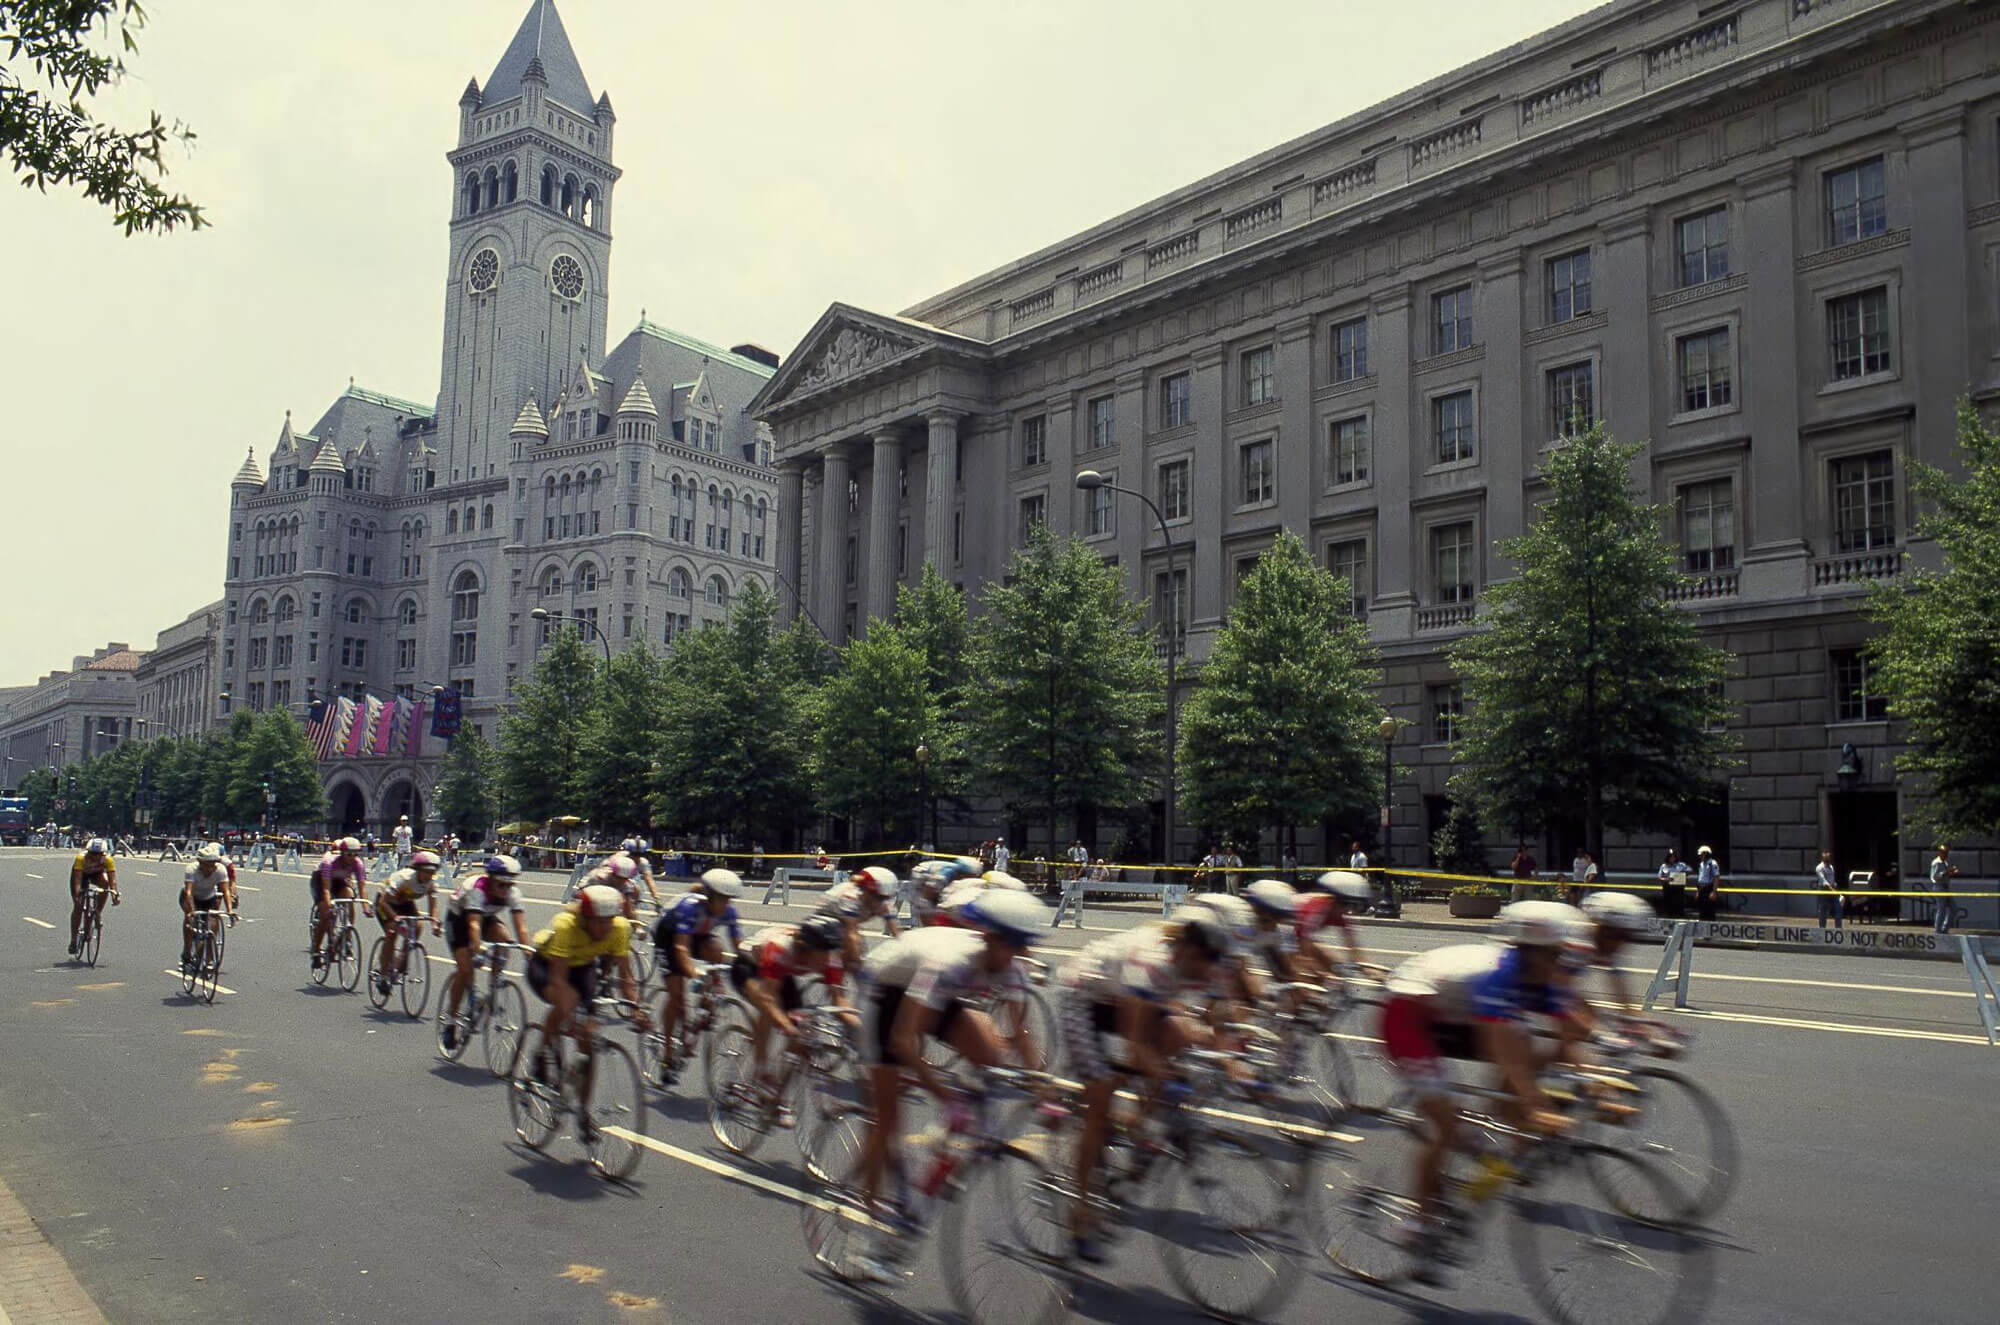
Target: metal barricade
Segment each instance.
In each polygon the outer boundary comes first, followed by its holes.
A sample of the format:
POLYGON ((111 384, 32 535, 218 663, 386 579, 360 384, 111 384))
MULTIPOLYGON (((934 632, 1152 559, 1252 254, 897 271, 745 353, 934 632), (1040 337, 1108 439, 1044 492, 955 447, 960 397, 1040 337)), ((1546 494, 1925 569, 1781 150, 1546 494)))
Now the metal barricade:
POLYGON ((1660 964, 1648 988, 1642 1006, 1649 1011, 1663 990, 1676 959, 1680 962, 1675 984, 1675 1008, 1686 1008, 1695 934, 1698 921, 1676 921, 1664 944, 1660 964))
POLYGON ((1995 980, 1984 953, 1982 940, 1975 936, 1959 934, 1961 958, 1971 984, 1983 1027, 1989 1046, 2000 1045, 2000 987, 1996 987, 1995 980))

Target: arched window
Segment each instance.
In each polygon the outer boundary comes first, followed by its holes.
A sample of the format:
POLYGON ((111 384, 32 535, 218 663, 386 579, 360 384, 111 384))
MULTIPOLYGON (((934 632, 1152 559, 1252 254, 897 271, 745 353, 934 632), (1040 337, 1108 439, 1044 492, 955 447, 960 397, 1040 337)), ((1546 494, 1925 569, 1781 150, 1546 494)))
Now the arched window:
POLYGON ((399 605, 397 611, 399 625, 406 627, 416 626, 418 614, 416 601, 412 598, 405 598, 399 605))
POLYGON ((712 483, 707 489, 707 517, 704 529, 704 545, 709 548, 714 548, 716 544, 717 523, 720 512, 720 490, 712 483))
POLYGON ((768 531, 768 502, 761 496, 757 499, 755 522, 753 532, 751 557, 757 560, 763 560, 766 554, 766 539, 768 531))
POLYGON ((732 491, 726 490, 722 493, 719 546, 723 552, 731 551, 733 519, 734 496, 732 491))
POLYGON ((589 185, 584 188, 580 213, 580 219, 586 228, 595 228, 597 219, 597 209, 598 199, 594 185, 589 185))
POLYGON ((425 522, 420 518, 415 521, 413 526, 416 539, 420 541, 425 537, 425 522))
POLYGON ((553 207, 556 201, 557 171, 553 165, 546 165, 542 173, 540 189, 540 201, 542 205, 553 207))
POLYGON ((696 535, 694 531, 697 503, 697 492, 695 483, 691 478, 684 489, 683 541, 692 544, 696 535))
POLYGON ((670 541, 679 541, 681 517, 680 511, 682 483, 679 477, 676 475, 671 478, 670 491, 671 497, 669 506, 668 537, 670 541))
POLYGON ((576 586, 578 593, 585 594, 597 592, 599 580, 598 570, 593 563, 586 561, 576 571, 576 586))
POLYGON ((574 175, 567 175, 562 179, 560 202, 560 209, 565 215, 575 219, 578 205, 578 181, 574 175))
POLYGON ((469 506, 465 508, 462 527, 468 534, 475 529, 476 513, 475 507, 469 506))
POLYGON ((363 600, 359 598, 352 598, 346 603, 344 611, 344 620, 351 625, 360 625, 366 623, 367 609, 363 600))
POLYGON ((261 626, 268 624, 270 617, 269 605, 261 599, 251 606, 251 624, 261 626))
POLYGON ((466 178, 463 189, 463 210, 466 215, 476 214, 479 210, 480 196, 480 182, 476 173, 470 173, 466 178))
POLYGON ((671 569, 668 578, 668 592, 671 598, 690 599, 692 590, 690 574, 684 568, 676 567, 671 569))
MULTIPOLYGON (((456 622, 475 621, 478 615, 480 587, 477 575, 472 570, 464 570, 455 578, 452 589, 452 620, 456 622)), ((404 625, 414 625, 416 620, 416 605, 413 599, 404 604, 404 625)))
POLYGON ((500 183, 498 173, 496 169, 489 167, 485 176, 485 205, 489 208, 497 206, 500 200, 500 183))
POLYGON ((552 567, 546 571, 542 584, 541 593, 543 597, 551 597, 560 596, 563 590, 563 580, 560 568, 552 567))
POLYGON ((296 602, 290 595, 284 595, 277 601, 275 614, 277 622, 281 625, 292 623, 296 615, 296 602))
POLYGON ((482 509, 481 530, 489 530, 493 527, 494 517, 494 506, 488 502, 482 509))
POLYGON ((479 580, 474 572, 465 569, 454 579, 452 587, 452 627, 450 649, 450 665, 455 668, 469 667, 476 662, 476 642, 479 605, 479 580))
POLYGON ((447 517, 447 534, 455 534, 458 530, 458 514, 456 508, 448 510, 447 517))
POLYGON ((729 596, 727 586, 722 576, 714 575, 707 581, 706 600, 710 606, 727 608, 729 596))
POLYGON ((502 193, 503 201, 509 203, 516 201, 518 182, 518 171, 514 161, 510 160, 505 164, 502 174, 502 193))

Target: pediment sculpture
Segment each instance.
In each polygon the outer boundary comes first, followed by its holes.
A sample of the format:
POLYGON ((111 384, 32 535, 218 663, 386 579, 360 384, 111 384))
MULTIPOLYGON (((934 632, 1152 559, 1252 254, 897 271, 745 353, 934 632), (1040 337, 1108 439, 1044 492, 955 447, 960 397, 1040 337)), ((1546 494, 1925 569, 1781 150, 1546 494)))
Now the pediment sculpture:
POLYGON ((858 373, 871 366, 904 353, 916 346, 914 342, 901 340, 875 330, 848 326, 839 331, 816 360, 801 372, 796 390, 810 390, 858 373))

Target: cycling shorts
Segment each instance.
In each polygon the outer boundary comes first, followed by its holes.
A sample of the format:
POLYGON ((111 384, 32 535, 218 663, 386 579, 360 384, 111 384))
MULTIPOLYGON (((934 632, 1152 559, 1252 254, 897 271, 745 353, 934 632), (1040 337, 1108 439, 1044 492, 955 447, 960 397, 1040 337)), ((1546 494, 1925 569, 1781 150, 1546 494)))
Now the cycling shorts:
MULTIPOLYGON (((470 946, 472 939, 471 914, 463 912, 449 912, 446 917, 447 946, 454 952, 470 946)), ((484 942, 504 942, 508 934, 496 916, 482 916, 484 922, 481 932, 484 942)))
MULTIPOLYGON (((864 1030, 861 1038, 864 1058, 872 1065, 891 1065, 915 1067, 895 1053, 892 1044, 894 1024, 905 999, 905 987, 896 985, 878 987, 870 997, 864 1017, 864 1030)), ((930 1033, 941 1041, 948 1040, 952 1028, 965 1009, 960 1000, 953 1000, 943 1009, 930 1033)))
POLYGON ((414 899, 402 898, 393 894, 385 894, 377 900, 375 911, 378 918, 388 919, 384 912, 400 917, 414 917, 419 914, 417 905, 414 899))
POLYGON ((313 895, 317 898, 324 898, 330 892, 333 897, 347 897, 356 896, 355 882, 350 876, 341 876, 329 882, 324 876, 316 873, 311 877, 310 884, 313 895))
MULTIPOLYGON (((1065 990, 1059 996, 1058 1017, 1076 1075, 1086 1083, 1132 1072, 1128 1043, 1121 1034, 1118 1002, 1110 999, 1095 999, 1083 990, 1065 990)), ((1165 1008, 1148 1004, 1145 1009, 1149 1018, 1156 1019, 1165 1013, 1165 1008)))
MULTIPOLYGON (((777 979, 778 998, 781 1009, 788 1015, 799 1011, 804 1007, 801 983, 795 974, 786 974, 777 979)), ((749 954, 738 953, 732 962, 729 973, 730 983, 740 993, 745 993, 748 979, 758 977, 758 965, 749 954)))
POLYGON ((1448 1092, 1451 1082, 1445 1064, 1448 1059, 1476 1060, 1479 1056, 1472 1026, 1463 1023, 1438 1021, 1428 1000, 1416 997, 1393 996, 1382 1010, 1380 1028, 1385 1050, 1396 1072, 1423 1098, 1448 1092))
POLYGON ((219 892, 206 899, 195 897, 190 898, 192 909, 198 911, 219 911, 223 909, 223 898, 219 892))
MULTIPOLYGON (((674 940, 677 934, 673 913, 670 909, 655 921, 651 933, 654 946, 664 957, 674 951, 674 940)), ((717 961, 721 950, 719 935, 712 931, 702 936, 688 935, 688 952, 698 961, 717 961)), ((679 973, 669 968, 665 975, 671 977, 679 973)))
MULTIPOLYGON (((568 982, 585 1006, 597 995, 596 965, 593 961, 567 967, 568 982)), ((545 1002, 549 1001, 547 992, 552 973, 549 961, 538 953, 530 957, 526 969, 527 982, 536 995, 545 1002)))

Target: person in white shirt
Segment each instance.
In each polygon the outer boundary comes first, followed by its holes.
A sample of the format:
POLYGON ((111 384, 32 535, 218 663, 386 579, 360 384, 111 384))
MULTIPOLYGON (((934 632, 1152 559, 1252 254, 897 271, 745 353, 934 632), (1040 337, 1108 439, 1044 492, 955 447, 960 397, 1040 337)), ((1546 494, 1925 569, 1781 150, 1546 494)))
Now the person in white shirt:
POLYGON ((1838 890, 1838 880, 1830 850, 1822 850, 1815 874, 1816 898, 1819 928, 1825 929, 1830 914, 1836 931, 1842 928, 1843 900, 1838 890))
POLYGON ((1082 878, 1090 861, 1090 853, 1080 840, 1076 838, 1068 852, 1068 859, 1072 866, 1070 878, 1082 878))
POLYGON ((401 817, 393 832, 398 868, 408 867, 413 848, 413 831, 408 816, 401 817))
POLYGON ((1349 870, 1366 870, 1369 866, 1369 861, 1360 841, 1356 840, 1351 843, 1349 870))
POLYGON ((998 838, 995 845, 993 870, 1002 873, 1008 873, 1010 868, 1011 854, 1004 838, 998 838))
POLYGON ((1932 890, 1936 895, 1933 925, 1935 933, 1948 933, 1954 914, 1954 908, 1950 899, 1951 879, 1959 873, 1958 869, 1949 859, 1950 844, 1941 843, 1937 848, 1937 853, 1929 868, 1929 880, 1932 890))

